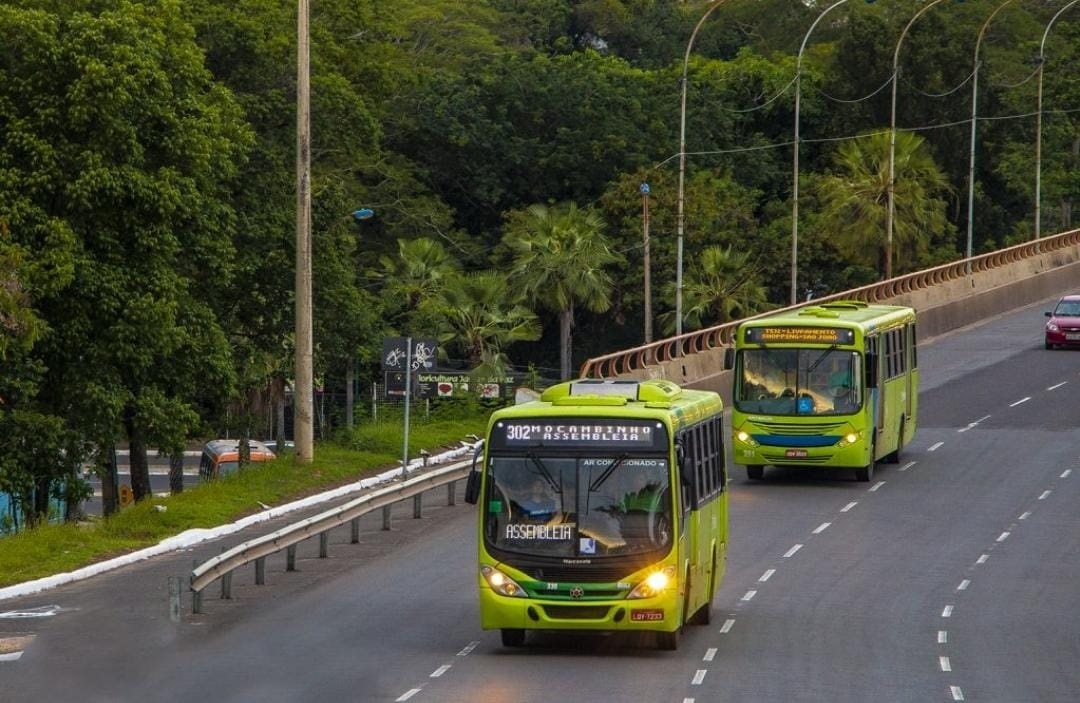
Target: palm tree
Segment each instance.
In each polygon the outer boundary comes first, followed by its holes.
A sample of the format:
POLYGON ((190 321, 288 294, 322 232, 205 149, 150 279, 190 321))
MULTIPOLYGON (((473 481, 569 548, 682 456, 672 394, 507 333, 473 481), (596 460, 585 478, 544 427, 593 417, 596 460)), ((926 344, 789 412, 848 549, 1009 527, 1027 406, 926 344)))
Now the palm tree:
POLYGON ((387 299, 394 301, 393 306, 409 315, 419 309, 426 301, 439 293, 448 278, 460 271, 460 264, 446 249, 441 242, 428 238, 398 239, 398 256, 380 256, 381 270, 372 272, 373 277, 381 279, 385 282, 384 295, 387 299))
POLYGON ((574 203, 549 207, 539 203, 511 216, 503 241, 514 254, 511 276, 531 303, 557 313, 560 327, 560 370, 563 378, 571 377, 572 338, 574 308, 581 305, 592 312, 605 312, 611 305, 611 295, 614 285, 612 276, 603 268, 622 261, 604 234, 604 223, 597 211, 578 209, 574 203))
MULTIPOLYGON (((692 330, 752 315, 767 307, 766 289, 760 280, 761 269, 752 261, 749 253, 733 253, 731 247, 714 246, 704 248, 688 270, 684 284, 684 324, 692 330)), ((675 311, 669 311, 659 316, 660 323, 667 334, 673 334, 676 329, 675 311)))
POLYGON ((439 320, 439 341, 452 345, 457 345, 472 366, 506 367, 505 349, 514 342, 537 340, 541 334, 541 327, 535 314, 520 304, 511 290, 507 277, 496 271, 450 274, 441 290, 422 304, 422 308, 434 320, 439 320))
MULTIPOLYGON (((838 173, 821 178, 817 187, 822 203, 822 225, 832 234, 831 239, 851 262, 883 267, 886 260, 886 220, 888 197, 888 169, 889 133, 867 135, 844 144, 839 149, 834 160, 838 173)), ((922 137, 909 132, 899 132, 896 136, 894 168, 894 217, 893 246, 902 255, 896 258, 906 262, 904 269, 911 270, 927 258, 932 240, 948 233, 945 200, 941 197, 951 192, 947 179, 934 161, 922 137)), ((891 277, 893 271, 884 271, 884 277, 891 277)))

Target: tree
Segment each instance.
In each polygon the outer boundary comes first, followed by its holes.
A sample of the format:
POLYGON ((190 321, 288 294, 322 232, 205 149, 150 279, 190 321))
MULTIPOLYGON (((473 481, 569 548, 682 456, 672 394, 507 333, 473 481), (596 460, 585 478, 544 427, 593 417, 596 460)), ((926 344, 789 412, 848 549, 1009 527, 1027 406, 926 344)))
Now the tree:
MULTIPOLYGON (((689 267, 684 284, 684 327, 692 330, 725 323, 741 317, 747 317, 762 311, 767 307, 766 291, 761 282, 761 269, 748 252, 733 253, 732 247, 709 246, 700 251, 689 267)), ((666 334, 673 334, 676 329, 675 315, 672 311, 659 316, 666 334)), ((668 288, 673 292, 675 283, 669 283, 668 288)))
POLYGON ((42 11, 0 6, 0 29, 9 58, 0 77, 0 108, 5 129, 0 162, 7 167, 0 181, 0 202, 10 203, 8 220, 13 242, 43 259, 56 256, 49 242, 72 242, 59 250, 69 258, 64 280, 30 290, 36 311, 49 325, 33 352, 47 370, 34 401, 42 413, 67 419, 80 436, 96 443, 104 456, 121 435, 126 435, 132 450, 132 489, 138 499, 150 495, 145 446, 176 446, 198 425, 197 396, 228 392, 231 385, 229 354, 208 301, 230 276, 231 234, 236 219, 227 199, 249 138, 231 95, 209 79, 191 27, 182 20, 178 1, 145 5, 120 0, 69 5, 41 1, 42 11))
MULTIPOLYGON (((892 273, 884 269, 886 241, 886 214, 888 199, 888 167, 889 133, 878 133, 844 143, 838 150, 835 159, 836 173, 819 178, 817 188, 821 203, 821 225, 832 234, 833 242, 849 261, 877 266, 886 278, 892 273)), ((909 132, 900 132, 896 135, 894 193, 895 212, 892 245, 898 262, 896 272, 910 271, 933 261, 932 248, 952 244, 953 229, 946 219, 946 203, 942 196, 951 192, 947 181, 934 162, 921 137, 909 132)))
POLYGON ((571 378, 572 332, 575 308, 579 306, 595 312, 602 312, 610 307, 613 284, 612 276, 604 268, 622 262, 622 257, 614 252, 603 232, 605 223, 595 210, 581 210, 574 203, 558 206, 532 205, 525 212, 511 213, 503 242, 513 254, 511 276, 534 305, 548 309, 558 314, 560 334, 560 370, 563 378, 571 378))
POLYGON ((507 347, 514 342, 536 340, 540 335, 540 325, 535 314, 520 304, 520 294, 512 290, 506 276, 496 271, 453 273, 446 279, 446 283, 436 294, 423 301, 422 306, 433 320, 440 320, 438 336, 440 341, 457 348, 472 366, 500 367, 508 363, 505 354, 507 347))

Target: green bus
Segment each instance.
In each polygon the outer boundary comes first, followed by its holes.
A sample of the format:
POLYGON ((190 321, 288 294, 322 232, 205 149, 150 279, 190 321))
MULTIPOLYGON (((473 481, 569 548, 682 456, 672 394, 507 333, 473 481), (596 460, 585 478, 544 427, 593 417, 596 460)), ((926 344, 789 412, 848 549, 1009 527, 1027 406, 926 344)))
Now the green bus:
POLYGON ((817 466, 853 468, 857 481, 871 481, 876 461, 899 463, 901 449, 911 441, 916 430, 918 382, 915 311, 910 307, 870 304, 860 301, 834 301, 748 320, 738 326, 734 347, 726 353, 725 367, 734 369, 732 392, 733 461, 746 467, 749 479, 762 479, 765 466, 802 467, 817 466))
POLYGON ((713 392, 685 389, 668 381, 575 380, 547 388, 538 399, 494 411, 468 480, 466 501, 479 505, 478 577, 481 626, 486 630, 500 629, 503 646, 522 647, 528 630, 553 631, 653 632, 660 649, 676 650, 684 623, 708 624, 712 599, 725 571, 727 538, 727 485, 720 396, 713 392))

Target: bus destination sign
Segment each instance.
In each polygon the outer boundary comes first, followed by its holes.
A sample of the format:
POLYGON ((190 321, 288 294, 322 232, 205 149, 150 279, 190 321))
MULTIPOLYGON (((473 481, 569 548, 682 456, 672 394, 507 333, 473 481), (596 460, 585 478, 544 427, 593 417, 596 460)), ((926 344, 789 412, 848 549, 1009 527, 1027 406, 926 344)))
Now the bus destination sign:
POLYGON ((834 344, 854 344, 854 332, 849 329, 830 327, 789 326, 764 326, 747 328, 745 342, 762 344, 777 343, 834 344))
POLYGON ((561 419, 551 418, 534 418, 530 419, 508 419, 497 422, 491 434, 492 445, 508 448, 519 447, 561 447, 645 449, 664 446, 666 436, 662 425, 654 421, 594 418, 561 419))

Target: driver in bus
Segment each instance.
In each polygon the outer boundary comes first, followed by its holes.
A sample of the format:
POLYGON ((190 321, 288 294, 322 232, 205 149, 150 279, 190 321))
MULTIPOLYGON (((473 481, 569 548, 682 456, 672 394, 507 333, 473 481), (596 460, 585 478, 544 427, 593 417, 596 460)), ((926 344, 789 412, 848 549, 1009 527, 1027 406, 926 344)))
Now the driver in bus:
POLYGON ((529 492, 519 503, 525 515, 534 520, 541 520, 546 521, 551 519, 557 511, 557 504, 555 498, 546 483, 538 477, 531 485, 529 492))
POLYGON ((844 367, 834 367, 834 371, 830 374, 829 381, 829 394, 833 400, 834 410, 849 410, 854 408, 856 404, 853 392, 853 388, 851 372, 850 368, 844 367))

